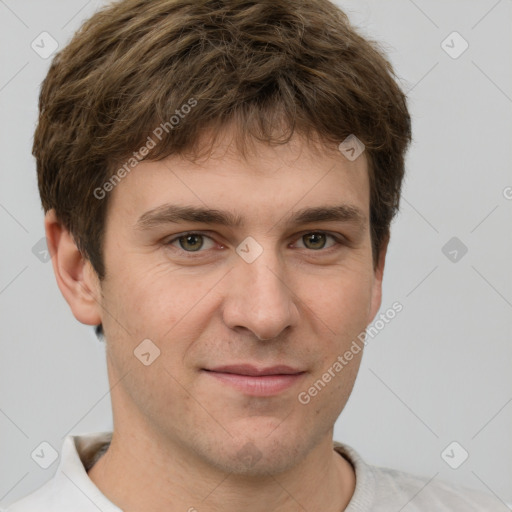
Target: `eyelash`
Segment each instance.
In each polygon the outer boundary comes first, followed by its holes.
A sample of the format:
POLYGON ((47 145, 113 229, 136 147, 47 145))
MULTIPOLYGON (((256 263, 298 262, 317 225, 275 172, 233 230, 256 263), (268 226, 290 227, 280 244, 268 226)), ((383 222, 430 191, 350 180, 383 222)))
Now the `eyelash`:
MULTIPOLYGON (((348 245, 348 240, 340 235, 337 236, 331 233, 318 230, 320 231, 307 231, 300 234, 296 240, 300 240, 303 236, 310 234, 322 234, 333 239, 335 244, 325 249, 324 248, 315 250, 306 248, 304 249, 312 253, 321 253, 325 254, 340 248, 340 246, 348 245)), ((173 238, 164 243, 165 246, 172 246, 172 243, 178 241, 180 238, 191 235, 199 235, 212 240, 213 241, 212 237, 201 231, 192 231, 179 234, 173 238)), ((173 247, 181 252, 186 254, 186 257, 194 258, 198 258, 197 254, 205 253, 209 249, 203 250, 202 248, 197 251, 187 251, 178 247, 173 247)))

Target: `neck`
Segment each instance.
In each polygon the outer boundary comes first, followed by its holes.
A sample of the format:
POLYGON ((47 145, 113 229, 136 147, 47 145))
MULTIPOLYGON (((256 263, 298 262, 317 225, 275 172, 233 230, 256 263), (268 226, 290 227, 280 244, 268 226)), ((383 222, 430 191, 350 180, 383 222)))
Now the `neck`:
POLYGON ((162 444, 144 436, 123 434, 115 431, 109 448, 89 472, 89 477, 106 497, 125 512, 147 509, 157 512, 199 511, 204 512, 233 512, 241 510, 252 512, 268 510, 283 512, 302 510, 322 510, 326 512, 339 512, 345 510, 355 489, 355 475, 351 464, 332 448, 332 433, 310 451, 304 460, 297 465, 282 473, 254 477, 241 474, 228 473, 201 463, 194 454, 175 446, 164 448, 162 444))

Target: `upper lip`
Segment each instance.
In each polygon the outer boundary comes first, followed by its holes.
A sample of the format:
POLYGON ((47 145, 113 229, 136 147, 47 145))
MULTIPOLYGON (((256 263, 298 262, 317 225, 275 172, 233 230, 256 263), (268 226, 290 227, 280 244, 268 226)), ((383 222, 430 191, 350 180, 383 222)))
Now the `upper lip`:
POLYGON ((289 374, 296 374, 301 373, 304 371, 285 365, 278 365, 262 368, 258 368, 252 365, 246 364, 240 364, 236 365, 228 365, 205 369, 209 371, 238 374, 252 376, 276 375, 289 374))

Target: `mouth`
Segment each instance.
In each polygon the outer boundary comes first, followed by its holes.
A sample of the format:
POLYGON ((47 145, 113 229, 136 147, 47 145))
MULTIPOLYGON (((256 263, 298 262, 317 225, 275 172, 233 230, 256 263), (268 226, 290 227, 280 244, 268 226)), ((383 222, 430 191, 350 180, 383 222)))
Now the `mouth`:
POLYGON ((203 369, 204 373, 224 385, 227 385, 247 395, 254 396, 271 396, 282 392, 297 384, 304 376, 307 372, 302 370, 293 368, 285 365, 280 365, 264 368, 257 368, 251 365, 242 364, 217 367, 210 369, 203 369))

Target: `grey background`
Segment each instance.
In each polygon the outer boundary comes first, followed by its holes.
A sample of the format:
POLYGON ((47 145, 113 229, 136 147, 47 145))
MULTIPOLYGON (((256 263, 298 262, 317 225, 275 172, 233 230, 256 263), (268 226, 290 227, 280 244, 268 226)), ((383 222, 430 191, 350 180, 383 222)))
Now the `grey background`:
MULTIPOLYGON (((512 208, 512 69, 510 64, 512 0, 427 0, 359 1, 338 1, 361 31, 383 43, 409 96, 415 140, 408 156, 401 211, 393 226, 385 274, 382 312, 399 300, 405 308, 369 342, 352 397, 336 425, 335 438, 356 448, 369 463, 397 468, 436 479, 444 479, 495 495, 497 503, 512 502, 512 319, 512 239, 511 232, 512 208), (470 455, 458 469, 451 469, 440 455, 452 441, 457 441, 470 455), (455 30, 470 44, 458 58, 451 58, 440 44, 455 30), (453 236, 467 247, 468 253, 452 262, 441 250, 453 236)), ((0 320, 2 325, 0 371, 0 505, 5 506, 38 487, 54 474, 58 462, 43 470, 29 456, 43 440, 59 451, 65 435, 112 429, 110 399, 103 344, 97 341, 91 328, 77 323, 57 288, 50 261, 41 261, 32 250, 45 235, 30 144, 36 120, 38 88, 50 64, 31 49, 31 42, 45 30, 63 47, 83 20, 104 2, 71 0, 65 2, 0 0, 0 131, 0 222, 2 237, 0 273, 0 320)), ((446 41, 453 53, 461 50, 461 40, 453 36, 446 41)))

